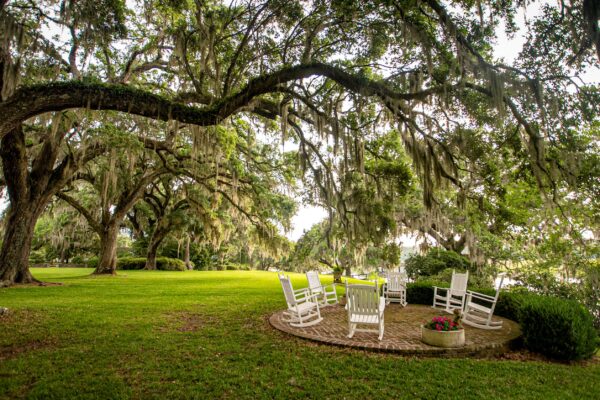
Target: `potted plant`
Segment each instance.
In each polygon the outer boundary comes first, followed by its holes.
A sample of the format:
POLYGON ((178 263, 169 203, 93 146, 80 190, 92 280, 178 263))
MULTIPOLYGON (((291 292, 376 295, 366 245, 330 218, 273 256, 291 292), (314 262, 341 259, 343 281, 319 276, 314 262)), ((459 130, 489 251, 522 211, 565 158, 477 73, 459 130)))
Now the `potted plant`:
POLYGON ((462 316, 462 312, 458 309, 454 311, 454 318, 443 316, 439 316, 433 317, 431 321, 421 326, 421 340, 425 343, 434 346, 448 348, 462 347, 465 343, 465 333, 461 322, 462 316))

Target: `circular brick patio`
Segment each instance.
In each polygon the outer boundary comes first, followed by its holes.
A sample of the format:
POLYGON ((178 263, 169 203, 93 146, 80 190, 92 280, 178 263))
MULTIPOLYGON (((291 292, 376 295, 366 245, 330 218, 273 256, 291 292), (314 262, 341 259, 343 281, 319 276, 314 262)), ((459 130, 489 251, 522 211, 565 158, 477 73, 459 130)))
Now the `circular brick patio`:
POLYGON ((305 328, 296 328, 283 321, 283 311, 274 313, 269 320, 273 327, 284 332, 300 337, 333 345, 353 347, 372 350, 400 353, 407 355, 440 356, 484 356, 500 354, 509 350, 511 342, 517 339, 521 334, 518 324, 510 320, 498 317, 493 318, 503 320, 503 327, 499 330, 486 330, 465 326, 466 342, 464 348, 454 349, 447 349, 430 346, 420 342, 420 325, 437 315, 450 315, 425 305, 409 305, 404 308, 396 304, 386 306, 385 315, 385 331, 383 340, 379 341, 376 333, 356 332, 352 340, 347 337, 348 332, 347 315, 343 306, 337 305, 325 307, 320 310, 324 320, 317 325, 305 328))

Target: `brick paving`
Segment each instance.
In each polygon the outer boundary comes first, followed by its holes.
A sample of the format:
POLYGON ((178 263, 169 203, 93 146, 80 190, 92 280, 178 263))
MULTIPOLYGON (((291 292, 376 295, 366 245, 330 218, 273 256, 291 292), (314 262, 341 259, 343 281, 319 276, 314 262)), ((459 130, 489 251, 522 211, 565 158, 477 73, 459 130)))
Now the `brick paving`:
POLYGON ((438 315, 451 315, 424 305, 409 305, 403 308, 398 304, 391 304, 386 307, 384 319, 385 323, 385 330, 383 340, 379 341, 376 333, 356 332, 352 340, 347 337, 348 332, 347 313, 343 306, 335 305, 322 308, 321 313, 324 320, 314 326, 303 328, 292 327, 282 319, 283 311, 274 313, 269 319, 270 324, 277 329, 295 336, 339 346, 347 346, 378 351, 392 352, 407 355, 436 356, 448 357, 459 356, 487 356, 501 354, 508 351, 512 342, 516 340, 521 334, 519 325, 513 321, 495 316, 494 319, 504 320, 502 330, 486 330, 465 326, 465 334, 466 342, 464 347, 452 349, 439 348, 427 345, 420 341, 420 325, 438 315))

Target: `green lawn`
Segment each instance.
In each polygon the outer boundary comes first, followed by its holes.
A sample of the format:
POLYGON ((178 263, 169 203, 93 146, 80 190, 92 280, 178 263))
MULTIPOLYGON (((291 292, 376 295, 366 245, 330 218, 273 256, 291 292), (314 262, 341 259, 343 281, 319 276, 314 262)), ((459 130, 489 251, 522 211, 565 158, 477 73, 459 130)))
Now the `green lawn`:
MULTIPOLYGON (((416 359, 326 346, 292 338, 269 328, 266 315, 285 306, 276 274, 264 272, 162 272, 126 271, 117 277, 101 278, 87 276, 92 270, 72 269, 38 269, 33 274, 41 280, 63 282, 63 286, 0 289, 0 305, 11 308, 12 315, 0 319, 0 398, 95 398, 99 399, 124 398, 360 398, 480 398, 599 399, 600 365, 573 365, 469 359, 416 359)), ((305 286, 305 278, 294 274, 296 287, 305 286)))

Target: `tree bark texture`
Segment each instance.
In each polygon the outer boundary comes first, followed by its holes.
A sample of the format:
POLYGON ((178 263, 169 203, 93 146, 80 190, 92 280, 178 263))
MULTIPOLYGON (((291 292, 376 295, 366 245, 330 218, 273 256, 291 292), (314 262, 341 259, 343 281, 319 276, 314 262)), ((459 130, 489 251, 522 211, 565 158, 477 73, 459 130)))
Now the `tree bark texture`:
POLYGON ((65 110, 71 108, 88 108, 96 110, 111 110, 124 112, 160 120, 177 120, 181 122, 204 126, 215 125, 247 105, 256 97, 267 93, 276 92, 281 83, 317 75, 329 78, 348 89, 364 96, 377 96, 388 104, 394 99, 411 100, 424 100, 431 95, 449 89, 438 87, 415 93, 401 93, 392 91, 386 84, 349 73, 335 66, 319 63, 311 63, 283 68, 279 70, 253 79, 237 93, 217 101, 210 107, 199 109, 148 92, 123 85, 115 85, 97 84, 77 81, 48 83, 21 88, 5 101, 0 103, 0 115, 6 116, 0 121, 0 138, 24 121, 34 116, 48 112, 65 110))
POLYGON ((27 283, 38 282, 31 274, 29 270, 29 258, 31 243, 33 236, 35 224, 38 217, 35 212, 27 207, 13 207, 11 204, 6 220, 6 225, 2 247, 0 251, 0 286, 9 286, 15 283, 27 283))
POLYGON ((0 286, 9 286, 15 283, 27 283, 36 282, 29 270, 29 254, 36 221, 48 202, 47 197, 43 196, 39 191, 31 190, 24 136, 20 126, 2 139, 0 149, 0 155, 10 203, 6 218, 4 237, 0 254, 0 286))
POLYGON ((54 135, 48 134, 43 143, 38 155, 30 163, 28 158, 25 141, 25 136, 20 125, 0 140, 0 157, 2 161, 2 169, 10 202, 10 206, 6 219, 4 241, 0 253, 0 276, 6 285, 17 283, 26 283, 34 281, 28 269, 28 259, 30 251, 30 246, 36 222, 53 196, 60 190, 79 168, 80 163, 90 159, 99 153, 89 152, 85 158, 72 154, 67 155, 57 165, 57 160, 60 152, 59 148, 64 136, 64 132, 58 132, 54 135))
POLYGON ((155 214, 157 218, 155 228, 151 236, 148 246, 147 254, 147 258, 145 266, 145 269, 150 270, 156 270, 156 256, 158 249, 160 245, 166 237, 171 230, 171 225, 168 219, 168 215, 165 215, 164 210, 159 210, 161 211, 155 214))
POLYGON ((191 239, 189 234, 187 237, 187 238, 184 256, 184 260, 185 264, 187 270, 192 270, 193 268, 193 266, 190 260, 190 243, 191 239))
POLYGON ((158 249, 166 236, 166 232, 161 232, 155 231, 149 243, 147 253, 147 258, 145 266, 145 270, 157 270, 156 263, 156 257, 158 249))
POLYGON ((117 254, 117 241, 119 229, 119 224, 115 223, 111 223, 103 227, 100 237, 101 242, 100 247, 99 262, 94 274, 107 274, 114 275, 116 274, 117 254))

